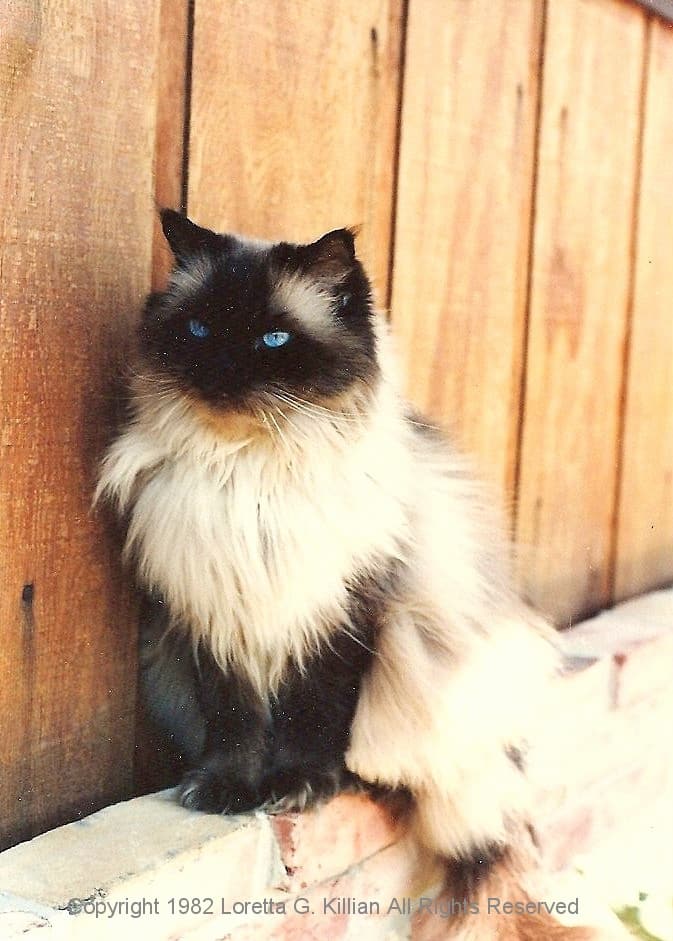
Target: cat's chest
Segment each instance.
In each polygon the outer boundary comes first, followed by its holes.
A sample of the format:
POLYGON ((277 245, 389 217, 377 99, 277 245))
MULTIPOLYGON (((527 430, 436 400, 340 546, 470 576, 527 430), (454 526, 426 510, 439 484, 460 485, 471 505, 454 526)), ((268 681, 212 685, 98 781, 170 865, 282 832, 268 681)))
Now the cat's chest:
POLYGON ((175 611, 197 624, 199 633, 245 631, 247 640, 264 648, 270 639, 294 626, 301 630, 318 618, 338 617, 345 600, 347 581, 372 559, 394 547, 401 513, 381 482, 348 459, 341 466, 327 462, 316 466, 292 467, 243 455, 232 460, 227 467, 210 468, 177 461, 167 462, 147 481, 136 502, 132 516, 130 536, 135 545, 143 579, 164 594, 175 611))

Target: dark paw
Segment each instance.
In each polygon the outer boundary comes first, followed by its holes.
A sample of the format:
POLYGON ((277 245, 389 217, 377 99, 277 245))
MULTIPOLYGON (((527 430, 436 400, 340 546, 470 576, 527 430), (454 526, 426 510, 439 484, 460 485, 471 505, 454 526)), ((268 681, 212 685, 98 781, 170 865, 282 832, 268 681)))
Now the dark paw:
POLYGON ((178 798, 181 805, 187 808, 210 813, 243 814, 258 808, 261 802, 257 793, 240 784, 227 779, 207 768, 200 768, 186 774, 179 787, 178 798))
POLYGON ((268 784, 267 788, 270 794, 262 807, 267 812, 273 814, 301 812, 333 797, 342 790, 355 788, 358 779, 344 770, 338 768, 323 772, 300 770, 278 772, 268 784))

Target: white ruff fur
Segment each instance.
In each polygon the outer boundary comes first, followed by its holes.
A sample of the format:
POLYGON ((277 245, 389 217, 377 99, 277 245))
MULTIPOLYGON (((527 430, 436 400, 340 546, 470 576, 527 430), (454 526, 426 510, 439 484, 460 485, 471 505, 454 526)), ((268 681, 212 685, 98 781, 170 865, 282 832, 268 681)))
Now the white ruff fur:
POLYGON ((526 808, 524 777, 505 754, 505 747, 523 744, 555 667, 556 657, 548 629, 510 591, 506 548, 489 516, 488 501, 449 446, 411 427, 390 364, 385 327, 379 327, 379 349, 382 377, 367 408, 349 411, 346 398, 334 416, 319 406, 296 407, 279 402, 266 408, 266 429, 240 426, 229 435, 209 424, 191 401, 170 389, 148 394, 141 381, 136 391, 134 419, 105 457, 97 495, 112 498, 129 519, 127 551, 135 557, 142 581, 163 594, 177 618, 211 648, 220 665, 245 671, 262 696, 277 688, 289 657, 301 664, 339 622, 348 631, 348 581, 396 557, 408 573, 380 623, 374 665, 365 678, 352 728, 347 764, 366 780, 407 787, 415 794, 417 827, 426 844, 448 856, 492 842, 506 842, 510 826, 526 808))

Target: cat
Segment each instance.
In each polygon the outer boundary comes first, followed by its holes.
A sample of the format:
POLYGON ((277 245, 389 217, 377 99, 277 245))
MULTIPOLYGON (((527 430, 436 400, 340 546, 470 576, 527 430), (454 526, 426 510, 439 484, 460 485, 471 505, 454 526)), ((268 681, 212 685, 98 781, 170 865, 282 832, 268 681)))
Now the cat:
MULTIPOLYGON (((505 898, 526 898, 521 872, 532 858, 525 756, 529 728, 559 663, 554 632, 513 591, 508 543, 486 490, 475 481, 468 463, 436 429, 413 413, 401 393, 387 323, 374 309, 370 282, 356 253, 353 231, 336 229, 311 244, 269 243, 208 230, 170 209, 160 219, 176 262, 165 290, 149 295, 139 327, 138 355, 130 385, 130 417, 103 459, 96 497, 110 500, 127 523, 126 551, 149 598, 142 633, 142 683, 148 710, 188 767, 177 792, 183 806, 209 812, 302 810, 346 787, 372 787, 411 795, 413 828, 421 843, 446 860, 447 884, 479 895, 498 885, 505 898)), ((452 918, 450 938, 578 938, 586 935, 532 915, 506 919, 467 915, 462 923, 452 918)))

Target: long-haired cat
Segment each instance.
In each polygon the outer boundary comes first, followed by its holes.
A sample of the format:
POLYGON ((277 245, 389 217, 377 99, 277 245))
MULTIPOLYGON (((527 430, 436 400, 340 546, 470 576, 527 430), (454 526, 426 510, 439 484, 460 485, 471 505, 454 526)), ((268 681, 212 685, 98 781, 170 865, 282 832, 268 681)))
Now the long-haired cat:
MULTIPOLYGON (((510 900, 527 899, 519 876, 530 851, 524 754, 529 723, 557 666, 553 634, 514 594, 508 569, 508 548, 484 494, 461 459, 435 429, 416 420, 400 393, 385 324, 373 309, 371 289, 348 230, 332 231, 311 245, 269 244, 203 229, 174 211, 164 210, 161 223, 176 260, 166 291, 149 296, 140 327, 138 365, 132 382, 130 419, 104 458, 98 490, 127 521, 127 552, 151 601, 143 630, 142 678, 149 710, 189 766, 178 791, 184 806, 211 812, 244 812, 255 808, 300 809, 357 781, 412 794, 415 831, 426 846, 447 860, 448 888, 462 887, 475 899, 495 892, 510 900)), ((491 916, 481 913, 442 926, 443 935, 464 939, 585 937, 537 916, 491 916)))

